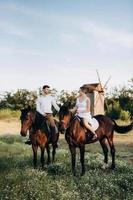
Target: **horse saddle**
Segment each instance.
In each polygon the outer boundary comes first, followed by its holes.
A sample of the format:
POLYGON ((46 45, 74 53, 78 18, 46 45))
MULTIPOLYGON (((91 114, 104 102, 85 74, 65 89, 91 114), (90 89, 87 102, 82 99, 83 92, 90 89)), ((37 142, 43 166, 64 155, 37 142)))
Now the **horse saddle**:
POLYGON ((91 125, 95 132, 97 130, 99 126, 99 122, 94 118, 91 118, 90 122, 88 123, 91 125))
MULTIPOLYGON (((94 118, 90 118, 92 119, 88 122, 89 124, 89 126, 90 124, 95 132, 97 130, 99 126, 99 122, 94 118)), ((83 123, 83 119, 78 116, 76 116, 74 117, 78 118, 79 122, 80 120, 81 126, 85 128, 84 124, 83 123)))

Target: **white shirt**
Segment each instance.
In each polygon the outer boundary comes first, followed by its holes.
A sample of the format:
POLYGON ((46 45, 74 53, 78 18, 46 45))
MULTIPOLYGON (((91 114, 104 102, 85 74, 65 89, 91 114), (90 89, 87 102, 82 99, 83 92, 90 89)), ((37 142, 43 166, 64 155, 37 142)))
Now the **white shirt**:
POLYGON ((46 113, 52 113, 52 105, 58 112, 60 108, 59 107, 56 103, 56 102, 52 96, 51 95, 47 95, 45 96, 41 96, 37 99, 36 103, 36 107, 37 111, 43 115, 46 113))

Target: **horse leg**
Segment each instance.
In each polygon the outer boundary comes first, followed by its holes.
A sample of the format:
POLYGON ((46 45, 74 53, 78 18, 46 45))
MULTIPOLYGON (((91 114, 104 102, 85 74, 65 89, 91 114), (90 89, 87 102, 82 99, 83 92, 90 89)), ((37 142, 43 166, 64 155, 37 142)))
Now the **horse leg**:
POLYGON ((84 158, 85 150, 85 145, 84 145, 80 147, 80 160, 82 168, 81 176, 83 176, 85 173, 84 158))
POLYGON ((55 159, 56 149, 57 147, 58 149, 58 143, 57 145, 59 137, 59 133, 60 132, 56 133, 56 137, 55 142, 51 145, 53 146, 52 155, 52 163, 53 163, 55 159))
POLYGON ((56 147, 57 146, 53 145, 52 156, 52 163, 53 163, 55 159, 56 147))
POLYGON ((50 156, 50 148, 48 144, 46 146, 47 154, 48 158, 47 156, 47 165, 49 165, 51 161, 50 156))
POLYGON ((41 148, 41 159, 40 159, 42 166, 42 170, 44 167, 44 162, 45 164, 44 160, 45 162, 44 158, 44 154, 45 148, 44 146, 39 148, 41 148))
POLYGON ((106 139, 105 138, 101 140, 100 139, 100 143, 102 147, 104 155, 104 161, 107 165, 108 161, 108 147, 106 143, 106 139))
POLYGON ((112 162, 111 169, 115 169, 115 149, 113 141, 113 132, 109 138, 108 136, 108 142, 110 147, 112 159, 112 162))
POLYGON ((38 146, 36 145, 32 145, 33 155, 33 160, 34 168, 38 167, 37 166, 37 152, 38 146))
POLYGON ((75 177, 76 173, 75 167, 76 157, 76 147, 69 145, 69 147, 71 154, 71 158, 72 168, 72 172, 75 177))

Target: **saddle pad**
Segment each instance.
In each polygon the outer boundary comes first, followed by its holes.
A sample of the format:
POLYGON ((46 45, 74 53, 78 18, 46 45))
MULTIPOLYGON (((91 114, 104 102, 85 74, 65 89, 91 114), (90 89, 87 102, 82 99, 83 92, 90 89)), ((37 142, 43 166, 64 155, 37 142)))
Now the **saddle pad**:
POLYGON ((94 130, 94 131, 98 129, 99 125, 99 122, 94 118, 92 118, 90 122, 91 125, 94 130))

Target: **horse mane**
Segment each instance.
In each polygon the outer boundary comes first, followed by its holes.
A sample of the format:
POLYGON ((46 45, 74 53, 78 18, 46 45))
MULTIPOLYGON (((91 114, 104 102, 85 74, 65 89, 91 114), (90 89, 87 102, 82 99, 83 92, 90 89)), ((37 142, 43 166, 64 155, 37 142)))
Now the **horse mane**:
POLYGON ((47 131, 47 126, 46 121, 44 116, 36 110, 33 111, 35 115, 35 119, 33 123, 32 124, 33 129, 36 130, 42 129, 47 132, 48 130, 47 131))
POLYGON ((46 125, 45 121, 45 117, 35 109, 32 109, 29 105, 28 107, 21 110, 21 117, 20 118, 22 119, 26 117, 29 112, 32 113, 33 113, 34 117, 32 118, 34 118, 34 122, 32 124, 33 129, 35 130, 42 129, 42 128, 45 129, 45 123, 46 125))
POLYGON ((34 112, 34 109, 33 109, 28 106, 29 107, 21 109, 21 114, 20 119, 25 119, 25 118, 29 112, 34 112))
POLYGON ((59 114, 63 113, 61 114, 65 115, 69 114, 69 110, 68 106, 63 105, 63 106, 60 107, 60 108, 59 114))

